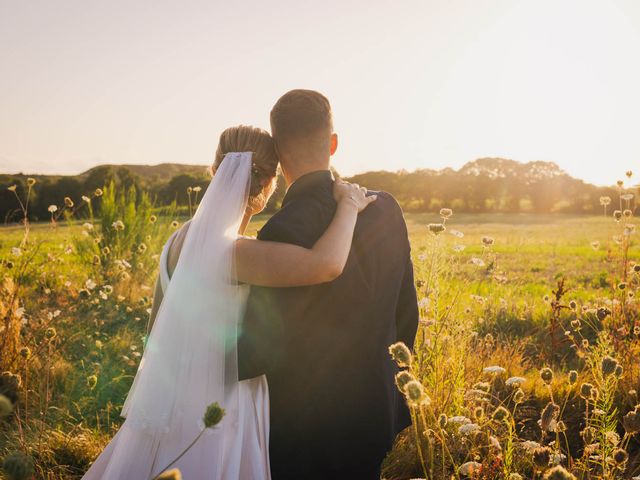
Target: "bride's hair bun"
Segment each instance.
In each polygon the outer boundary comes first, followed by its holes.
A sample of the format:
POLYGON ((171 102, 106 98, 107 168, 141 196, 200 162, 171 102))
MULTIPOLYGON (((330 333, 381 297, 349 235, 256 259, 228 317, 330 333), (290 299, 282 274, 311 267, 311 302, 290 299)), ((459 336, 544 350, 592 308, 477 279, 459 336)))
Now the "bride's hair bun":
POLYGON ((221 133, 212 168, 212 175, 216 172, 225 155, 230 152, 253 152, 252 161, 253 161, 249 205, 255 210, 262 210, 275 188, 275 180, 278 164, 278 159, 272 137, 268 132, 260 128, 249 126, 241 125, 226 129, 221 133))

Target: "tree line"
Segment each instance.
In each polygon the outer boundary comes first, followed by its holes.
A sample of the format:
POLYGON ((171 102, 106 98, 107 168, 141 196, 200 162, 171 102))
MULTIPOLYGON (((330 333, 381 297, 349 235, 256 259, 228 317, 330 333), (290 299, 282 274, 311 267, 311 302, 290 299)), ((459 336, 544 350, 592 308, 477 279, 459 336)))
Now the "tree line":
MULTIPOLYGON (((572 177, 551 162, 534 162, 524 163, 498 158, 483 158, 468 163, 458 170, 447 168, 442 170, 422 169, 411 172, 372 171, 345 178, 371 189, 387 191, 395 196, 406 212, 430 212, 446 206, 461 212, 509 212, 596 214, 603 213, 606 198, 610 198, 609 213, 618 207, 620 194, 637 194, 639 188, 631 186, 633 177, 622 172, 621 179, 625 184, 608 187, 598 187, 572 177)), ((98 166, 78 176, 14 175, 0 175, 0 214, 5 223, 14 223, 22 217, 15 193, 24 198, 30 178, 36 179, 30 198, 29 215, 31 222, 50 219, 49 205, 63 206, 66 197, 77 203, 85 196, 90 196, 94 191, 113 182, 119 188, 146 191, 156 207, 174 204, 185 213, 205 192, 210 179, 204 168, 184 167, 182 174, 180 165, 170 164, 171 177, 156 174, 152 176, 136 173, 134 166, 98 166)), ((267 213, 273 212, 279 207, 286 190, 284 182, 280 176, 278 187, 267 208, 267 213)), ((628 205, 635 205, 635 198, 628 205)))

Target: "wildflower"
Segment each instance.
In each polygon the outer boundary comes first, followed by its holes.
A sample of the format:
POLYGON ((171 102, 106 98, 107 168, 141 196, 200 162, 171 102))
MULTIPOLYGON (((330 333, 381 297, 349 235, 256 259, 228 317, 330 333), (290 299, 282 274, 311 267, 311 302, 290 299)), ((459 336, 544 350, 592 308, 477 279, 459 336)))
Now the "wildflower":
POLYGON ((195 186, 194 188, 193 186, 193 191, 197 193, 201 191, 202 189, 203 188, 199 186, 195 186))
POLYGON ((542 446, 537 442, 529 440, 527 440, 525 441, 520 442, 520 446, 527 450, 531 452, 538 448, 542 446))
POLYGON ((605 434, 605 438, 611 445, 616 446, 618 445, 620 441, 620 437, 616 432, 612 431, 607 431, 605 434))
POLYGON ((69 197, 64 197, 64 200, 65 206, 69 208, 73 208, 74 204, 73 200, 69 197))
POLYGON ((408 347, 402 342, 398 342, 393 344, 389 347, 389 352, 393 359, 400 367, 406 367, 410 366, 412 360, 412 356, 410 351, 408 347))
POLYGON ((551 449, 548 447, 540 447, 533 450, 533 460, 536 466, 540 468, 547 468, 549 464, 551 456, 551 449))
POLYGON ((151 215, 149 219, 150 223, 156 223, 157 219, 157 216, 155 215, 151 215))
POLYGON ((482 467, 481 463, 474 461, 470 461, 463 464, 459 467, 458 472, 462 475, 470 477, 474 476, 480 472, 482 467))
POLYGON ((203 421, 205 428, 210 428, 214 427, 220 423, 223 418, 225 414, 225 410, 216 402, 209 405, 206 409, 203 419, 203 421))
POLYGON ((540 377, 546 385, 550 385, 552 383, 553 379, 553 372, 550 368, 546 367, 540 371, 540 377))
POLYGON ((481 259, 476 257, 472 257, 470 260, 470 263, 480 267, 485 266, 485 262, 481 259))
POLYGON ((49 340, 53 340, 57 335, 55 328, 51 327, 50 327, 45 330, 45 338, 47 338, 49 340))
POLYGON ((571 300, 569 303, 569 306, 574 312, 577 308, 577 304, 575 300, 571 300))
POLYGON ((12 192, 15 192, 17 188, 17 185, 12 185, 8 187, 8 190, 12 192))
POLYGON ((445 428, 448 422, 448 419, 446 414, 443 413, 439 415, 438 419, 438 423, 441 429, 445 428))
POLYGON ((493 245, 494 243, 494 239, 491 237, 487 236, 483 236, 481 240, 483 245, 483 246, 488 247, 493 245))
POLYGON ((91 279, 87 279, 85 283, 85 287, 89 290, 93 290, 97 285, 96 282, 91 279))
POLYGON ((493 412, 492 419, 497 422, 501 422, 508 419, 510 415, 508 410, 504 407, 500 406, 493 412))
POLYGON ((588 383, 583 383, 580 388, 580 395, 583 399, 587 400, 591 398, 592 394, 594 388, 592 384, 588 383))
POLYGON ((595 241, 591 242, 591 245, 594 250, 598 250, 600 247, 600 242, 598 241, 595 241))
POLYGON ((18 247, 12 247, 11 250, 11 255, 18 257, 19 256, 22 254, 22 250, 18 247))
POLYGON ((120 220, 118 220, 112 223, 112 227, 117 231, 121 231, 124 230, 125 227, 124 223, 120 220))
POLYGON ((627 285, 625 282, 622 282, 618 284, 618 289, 622 291, 626 289, 627 285))
POLYGON ((513 399, 514 403, 518 404, 523 402, 524 401, 524 397, 525 395, 523 390, 519 388, 514 392, 513 399))
POLYGON ((526 382, 526 380, 524 377, 520 377, 514 376, 516 377, 511 377, 507 379, 505 383, 507 386, 511 386, 518 387, 522 384, 526 382))
POLYGON ((604 356, 601 362, 601 368, 603 376, 607 377, 615 373, 616 368, 618 365, 618 361, 610 356, 606 355, 608 356, 604 356))
POLYGON ((452 248, 455 252, 459 253, 465 250, 466 247, 465 246, 460 244, 457 244, 452 247, 452 248))
POLYGON ((628 209, 625 209, 623 212, 623 216, 626 218, 630 218, 633 214, 632 210, 628 209))
POLYGON ((640 405, 636 405, 634 409, 626 414, 623 418, 622 422, 626 432, 630 435, 640 432, 640 405))
POLYGON ((171 227, 175 229, 177 229, 179 225, 179 222, 178 222, 174 220, 174 221, 171 222, 171 227))
POLYGON ((640 273, 640 264, 635 264, 637 265, 634 265, 633 269, 634 273, 640 273))
POLYGON ((622 188, 624 184, 625 183, 621 180, 618 180, 616 183, 619 188, 622 188))
POLYGON ((102 248, 102 252, 105 256, 110 254, 110 248, 107 246, 106 246, 102 248))
POLYGON ((140 243, 137 248, 138 253, 143 254, 145 251, 146 253, 147 248, 146 244, 142 243, 140 243))
POLYGON ((584 349, 585 349, 589 348, 590 344, 589 345, 589 340, 585 338, 585 339, 582 340, 581 344, 584 349))
POLYGON ((190 186, 188 187, 187 188, 187 194, 189 194, 189 196, 192 192, 193 188, 190 186))
POLYGON ((600 321, 603 321, 607 316, 611 315, 612 311, 605 307, 599 307, 597 311, 597 316, 600 321))
POLYGON ((579 319, 575 319, 571 321, 571 326, 575 331, 579 331, 581 328, 581 323, 579 319))
POLYGON ((616 465, 620 466, 624 465, 627 461, 629 456, 628 455, 628 454, 624 449, 618 448, 613 453, 612 457, 616 465))
POLYGON ((439 213, 442 218, 446 220, 446 219, 450 218, 453 214, 453 213, 452 209, 448 208, 442 208, 439 213))
POLYGON ((27 178, 27 185, 30 187, 34 186, 36 183, 36 179, 32 177, 28 177, 30 178, 27 178))
POLYGON ((444 224, 440 223, 432 223, 428 224, 428 230, 433 234, 437 236, 438 235, 446 230, 446 228, 444 224))
POLYGON ((483 407, 481 406, 479 406, 474 409, 473 414, 474 418, 478 419, 476 420, 481 420, 484 416, 485 412, 483 407))
POLYGON ((617 378, 621 378, 624 372, 624 367, 620 364, 618 364, 615 369, 614 374, 616 377, 617 378))
POLYGON ((86 196, 87 195, 82 195, 82 200, 86 203, 90 203, 91 201, 90 197, 86 196))
POLYGON ((466 417, 461 415, 457 415, 457 416, 450 417, 448 420, 449 423, 458 424, 467 424, 472 423, 470 419, 466 417))
POLYGON ((557 421, 555 427, 554 432, 565 432, 567 429, 566 424, 562 421, 557 421))
POLYGON ((2 466, 4 472, 7 476, 9 480, 27 480, 33 478, 34 474, 34 463, 32 458, 20 452, 15 452, 5 456, 2 466))
POLYGON ((99 188, 96 188, 96 189, 94 193, 95 196, 98 197, 102 196, 103 194, 103 190, 99 188))
POLYGON ((92 264, 95 265, 100 265, 101 261, 100 256, 98 255, 94 255, 92 260, 92 264))
POLYGON ((621 210, 615 210, 613 213, 614 220, 619 223, 622 218, 623 214, 621 210))
POLYGON ((415 380, 415 378, 412 374, 405 370, 401 370, 403 371, 398 372, 395 377, 396 384, 398 388, 401 392, 404 392, 404 388, 409 381, 415 380))
POLYGON ((102 289, 106 294, 110 294, 113 293, 113 288, 111 285, 107 284, 102 287, 102 289))
POLYGON ((480 428, 477 424, 473 423, 468 423, 463 425, 458 428, 458 433, 462 435, 469 435, 477 432, 481 429, 480 428))
POLYGON ((464 237, 464 233, 460 231, 456 230, 450 230, 449 233, 454 236, 458 238, 462 238, 464 237))
POLYGON ((162 473, 162 474, 158 476, 153 480, 182 480, 182 476, 180 470, 178 469, 172 469, 162 473))
POLYGON ((608 206, 611 202, 611 198, 607 196, 603 196, 599 198, 600 204, 600 205, 604 206, 608 206))
POLYGON ((487 382, 479 382, 475 384, 471 387, 475 390, 483 391, 481 392, 486 393, 490 392, 491 385, 487 382))
POLYGON ((575 476, 569 472, 563 467, 558 464, 551 469, 547 472, 543 478, 545 480, 577 480, 575 476))
POLYGON ((48 212, 53 213, 55 213, 58 209, 59 208, 55 205, 49 205, 48 210, 48 212))
POLYGON ((87 377, 86 382, 87 382, 87 386, 92 390, 96 387, 98 379, 96 375, 91 375, 87 377))
POLYGON ((556 419, 560 411, 560 407, 552 402, 549 402, 542 411, 540 421, 540 426, 543 431, 551 431, 551 427, 556 421, 556 419))
POLYGON ((495 375, 504 373, 506 371, 503 367, 499 366, 495 365, 497 366, 493 366, 485 367, 483 370, 484 373, 493 374, 495 375))
POLYGON ((11 401, 5 395, 1 394, 0 395, 0 419, 2 419, 8 416, 12 413, 13 409, 13 405, 11 401))
POLYGON ((574 385, 576 384, 578 376, 578 372, 576 370, 572 370, 569 372, 568 379, 569 385, 573 386, 574 385))
POLYGON ((24 359, 27 360, 31 357, 31 352, 30 348, 26 347, 22 347, 19 351, 20 356, 24 359))

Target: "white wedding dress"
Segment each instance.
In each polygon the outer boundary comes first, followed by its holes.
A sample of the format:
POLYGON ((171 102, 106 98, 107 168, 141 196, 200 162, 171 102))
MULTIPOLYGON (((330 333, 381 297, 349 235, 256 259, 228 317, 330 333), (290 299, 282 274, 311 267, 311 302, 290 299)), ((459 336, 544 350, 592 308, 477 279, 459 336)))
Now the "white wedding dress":
POLYGON ((267 382, 264 376, 238 382, 236 346, 238 323, 242 317, 249 289, 248 285, 237 285, 230 277, 230 262, 239 224, 246 205, 251 166, 251 153, 233 153, 226 156, 201 202, 188 230, 173 277, 169 277, 167 261, 170 246, 176 233, 165 244, 160 259, 160 278, 164 297, 148 340, 142 360, 123 410, 124 423, 108 445, 84 476, 84 480, 146 480, 158 475, 194 440, 204 427, 201 420, 207 404, 217 401, 227 410, 225 416, 218 426, 205 432, 195 445, 170 468, 179 468, 184 480, 270 480, 268 449, 269 427, 269 403, 267 382))

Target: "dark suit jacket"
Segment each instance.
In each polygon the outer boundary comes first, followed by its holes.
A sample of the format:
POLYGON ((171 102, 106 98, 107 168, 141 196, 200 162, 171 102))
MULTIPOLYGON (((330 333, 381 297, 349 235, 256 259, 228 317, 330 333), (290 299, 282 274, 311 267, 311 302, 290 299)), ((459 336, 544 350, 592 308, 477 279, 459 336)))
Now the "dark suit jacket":
MULTIPOLYGON (((400 340, 412 348, 418 323, 418 311, 408 236, 401 209, 393 197, 386 192, 376 192, 379 198, 359 215, 348 260, 342 276, 332 282, 309 287, 281 288, 252 287, 238 347, 240 379, 266 374, 269 384, 271 416, 270 453, 273 478, 340 478, 340 471, 357 478, 358 473, 377 469, 399 431, 410 424, 409 412, 393 381, 398 369, 389 356, 388 345, 400 340)), ((332 193, 333 181, 330 171, 319 171, 303 176, 289 188, 280 210, 265 224, 257 237, 262 240, 285 242, 310 248, 326 230, 337 209, 332 193)))

